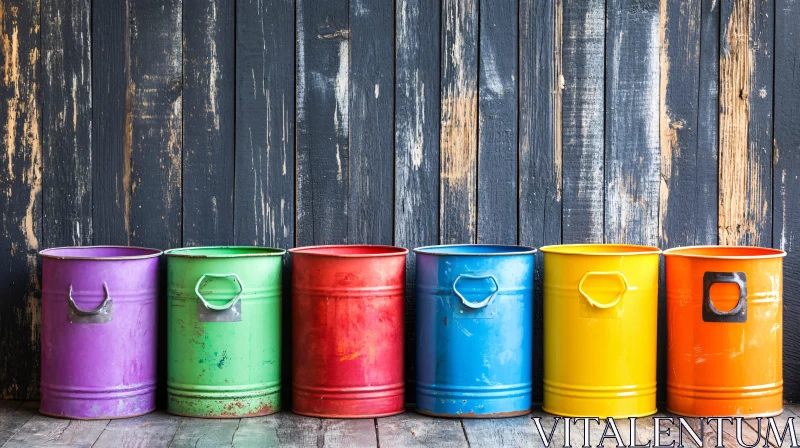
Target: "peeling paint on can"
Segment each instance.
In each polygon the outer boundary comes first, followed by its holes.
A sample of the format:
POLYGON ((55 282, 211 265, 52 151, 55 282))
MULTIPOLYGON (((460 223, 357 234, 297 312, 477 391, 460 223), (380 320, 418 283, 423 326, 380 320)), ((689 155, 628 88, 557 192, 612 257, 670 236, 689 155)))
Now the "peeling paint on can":
POLYGON ((284 250, 258 247, 200 247, 170 250, 166 252, 168 263, 168 351, 167 372, 168 412, 183 416, 218 418, 235 418, 265 415, 280 411, 281 370, 281 273, 284 250))
POLYGON ((417 376, 416 405, 419 413, 437 416, 472 418, 507 417, 530 412, 532 391, 533 285, 534 249, 529 247, 490 245, 448 245, 415 248, 417 259, 417 302, 416 306, 417 338, 417 376))

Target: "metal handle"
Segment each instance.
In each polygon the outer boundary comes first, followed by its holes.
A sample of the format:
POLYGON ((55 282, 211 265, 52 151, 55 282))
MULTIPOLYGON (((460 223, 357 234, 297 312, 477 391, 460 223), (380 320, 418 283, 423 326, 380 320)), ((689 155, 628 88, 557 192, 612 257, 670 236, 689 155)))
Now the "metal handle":
POLYGON ((209 310, 216 311, 224 311, 229 309, 235 305, 241 298, 243 291, 243 285, 238 275, 234 273, 226 274, 212 274, 208 273, 202 275, 197 282, 195 288, 195 292, 199 300, 202 302, 203 306, 209 310), (219 306, 210 304, 199 291, 200 286, 204 279, 209 278, 230 278, 230 277, 234 278, 239 287, 239 291, 228 303, 219 306))
POLYGON ((72 284, 69 285, 68 300, 68 319, 70 323, 106 323, 111 321, 113 316, 113 302, 111 299, 107 284, 103 281, 103 286, 105 293, 105 299, 97 308, 90 310, 83 310, 77 305, 72 296, 73 288, 72 284))
POLYGON ((591 306, 601 309, 607 309, 616 306, 620 301, 622 297, 629 289, 629 285, 626 278, 623 273, 619 271, 601 272, 589 271, 584 274, 579 283, 578 288, 579 293, 588 301, 591 306), (613 276, 618 278, 622 281, 623 289, 618 294, 614 300, 608 303, 600 303, 592 299, 583 288, 584 283, 590 276, 613 276))
POLYGON ((488 305, 493 299, 499 291, 499 284, 496 277, 490 274, 485 275, 467 274, 461 274, 454 280, 452 288, 454 292, 461 300, 464 305, 473 309, 479 309, 488 305), (495 290, 481 302, 469 302, 457 289, 457 282, 463 278, 470 279, 491 279, 495 285, 495 290))
POLYGON ((747 297, 746 274, 743 272, 705 272, 703 279, 703 322, 716 322, 737 323, 746 322, 747 318, 747 297), (739 289, 739 298, 736 306, 729 311, 720 311, 715 308, 710 296, 711 286, 716 283, 732 283, 738 285, 739 289))

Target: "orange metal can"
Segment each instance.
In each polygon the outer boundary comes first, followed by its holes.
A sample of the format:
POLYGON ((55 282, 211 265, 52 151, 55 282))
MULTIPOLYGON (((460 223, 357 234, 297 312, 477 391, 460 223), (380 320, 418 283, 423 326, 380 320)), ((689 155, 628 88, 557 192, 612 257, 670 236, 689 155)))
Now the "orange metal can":
POLYGON ((786 253, 776 249, 749 247, 698 246, 671 249, 664 252, 666 263, 667 329, 667 410, 676 414, 695 417, 724 416, 758 417, 781 414, 783 408, 782 345, 782 259, 786 253))

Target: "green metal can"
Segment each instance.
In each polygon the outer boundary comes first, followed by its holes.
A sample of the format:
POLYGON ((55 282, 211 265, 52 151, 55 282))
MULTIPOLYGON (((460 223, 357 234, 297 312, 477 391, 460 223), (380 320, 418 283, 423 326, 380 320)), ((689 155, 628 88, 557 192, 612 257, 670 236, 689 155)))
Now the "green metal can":
POLYGON ((266 415, 280 411, 281 370, 281 273, 284 250, 258 247, 200 247, 166 250, 168 273, 168 318, 167 338, 168 412, 184 416, 218 418, 234 418, 266 415))

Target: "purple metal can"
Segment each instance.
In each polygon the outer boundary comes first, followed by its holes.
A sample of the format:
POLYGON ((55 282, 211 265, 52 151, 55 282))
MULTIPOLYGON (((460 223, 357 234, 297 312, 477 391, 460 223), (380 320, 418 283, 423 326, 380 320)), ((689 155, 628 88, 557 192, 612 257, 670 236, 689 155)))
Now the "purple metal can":
POLYGON ((157 326, 160 250, 131 247, 98 246, 53 248, 42 251, 42 316, 40 412, 47 415, 80 419, 107 419, 131 417, 153 411, 156 403, 157 326))

